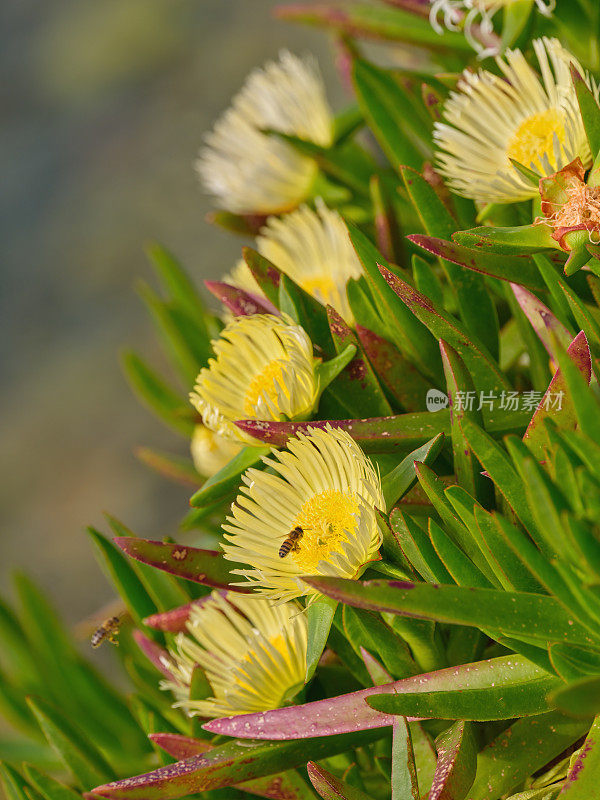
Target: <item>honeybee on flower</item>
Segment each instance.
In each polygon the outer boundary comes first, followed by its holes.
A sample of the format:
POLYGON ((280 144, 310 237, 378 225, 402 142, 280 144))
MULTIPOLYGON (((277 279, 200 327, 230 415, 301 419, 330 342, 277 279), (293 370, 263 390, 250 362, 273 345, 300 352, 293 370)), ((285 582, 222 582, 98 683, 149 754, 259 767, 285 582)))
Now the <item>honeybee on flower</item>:
POLYGON ((377 559, 381 540, 375 509, 385 507, 378 471, 346 431, 328 426, 324 429, 312 428, 288 442, 287 448, 263 459, 270 471, 249 469, 243 477, 243 485, 224 527, 226 543, 222 545, 226 559, 246 565, 231 572, 245 577, 244 587, 250 585, 259 593, 275 601, 289 600, 305 595, 314 598, 317 592, 301 580, 304 575, 333 575, 348 578, 358 577, 370 561, 377 559), (302 528, 302 535, 294 542, 295 548, 281 558, 281 549, 295 528, 302 528))
POLYGON ((189 715, 210 718, 270 710, 290 702, 303 685, 306 671, 307 627, 306 616, 295 602, 274 607, 265 599, 235 592, 222 593, 215 591, 206 601, 192 608, 185 632, 177 635, 174 647, 170 648, 172 679, 161 683, 161 688, 172 691, 176 699, 175 706, 183 708, 189 715), (199 700, 190 697, 190 687, 196 666, 203 670, 213 692, 212 696, 199 700))
POLYGON ((314 161, 295 150, 293 146, 266 131, 275 131, 296 136, 322 146, 330 146, 333 136, 333 117, 326 98, 324 85, 316 60, 309 56, 299 57, 285 50, 280 53, 278 61, 271 61, 251 72, 242 88, 205 138, 206 145, 201 149, 196 167, 207 191, 213 195, 219 207, 237 214, 269 214, 286 212, 294 208, 309 196, 317 174, 317 167, 314 161))

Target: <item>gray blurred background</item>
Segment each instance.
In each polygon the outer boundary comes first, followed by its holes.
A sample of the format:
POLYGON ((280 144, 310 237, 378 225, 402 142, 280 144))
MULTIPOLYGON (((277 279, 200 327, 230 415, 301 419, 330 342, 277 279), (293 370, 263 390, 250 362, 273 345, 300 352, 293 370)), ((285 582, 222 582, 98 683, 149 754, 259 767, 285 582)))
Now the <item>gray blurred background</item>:
POLYGON ((343 102, 325 35, 271 19, 272 0, 25 0, 9 0, 0 7, 2 125, 0 135, 2 284, 1 303, 3 392, 1 400, 2 448, 0 567, 3 594, 10 593, 9 571, 22 567, 38 578, 70 622, 77 621, 113 596, 95 561, 83 528, 90 523, 105 529, 101 511, 108 510, 141 535, 152 538, 175 533, 177 520, 186 512, 189 491, 169 484, 143 467, 131 453, 140 444, 185 453, 185 442, 163 428, 133 397, 120 371, 117 352, 123 344, 134 347, 158 367, 163 364, 148 318, 132 287, 137 277, 151 277, 142 248, 147 240, 157 239, 178 254, 196 280, 219 276, 231 266, 243 242, 204 223, 209 206, 191 168, 202 135, 242 83, 248 71, 285 46, 297 52, 312 50, 319 57, 335 108, 343 102))

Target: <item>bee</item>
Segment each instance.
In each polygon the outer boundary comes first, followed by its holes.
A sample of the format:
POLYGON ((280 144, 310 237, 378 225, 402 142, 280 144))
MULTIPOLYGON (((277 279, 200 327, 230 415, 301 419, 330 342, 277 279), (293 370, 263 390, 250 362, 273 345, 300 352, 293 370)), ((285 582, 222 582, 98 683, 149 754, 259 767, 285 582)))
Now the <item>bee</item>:
POLYGON ((118 645, 118 635, 122 617, 114 616, 107 619, 96 629, 91 638, 91 646, 95 648, 99 647, 106 639, 113 644, 118 645))
POLYGON ((303 530, 300 526, 296 526, 288 535, 282 544, 279 550, 279 557, 284 558, 291 552, 299 550, 299 542, 304 534, 303 530))

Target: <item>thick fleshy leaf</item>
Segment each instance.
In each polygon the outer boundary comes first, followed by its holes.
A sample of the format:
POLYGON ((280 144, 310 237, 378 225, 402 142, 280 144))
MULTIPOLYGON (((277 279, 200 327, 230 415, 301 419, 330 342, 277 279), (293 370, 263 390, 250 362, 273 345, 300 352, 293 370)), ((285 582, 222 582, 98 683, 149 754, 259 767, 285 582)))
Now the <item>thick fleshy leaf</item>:
POLYGON ((432 691, 424 680, 421 691, 408 694, 394 693, 368 697, 367 704, 384 713, 425 718, 429 717, 438 719, 486 721, 528 716, 540 714, 549 710, 547 695, 561 684, 560 678, 549 674, 522 657, 512 655, 455 668, 455 684, 451 689, 432 691))
POLYGON ((276 16, 283 19, 331 29, 342 34, 370 38, 408 42, 430 48, 446 50, 450 48, 470 52, 470 46, 461 34, 447 31, 442 38, 434 31, 426 17, 412 13, 415 6, 411 5, 411 12, 398 7, 374 6, 370 4, 358 2, 342 7, 338 4, 313 4, 297 3, 279 6, 276 10, 276 16))
POLYGON ((506 281, 520 284, 534 291, 544 290, 545 285, 535 267, 528 258, 496 254, 468 248, 460 244, 433 237, 416 234, 411 234, 407 238, 415 244, 430 253, 446 260, 483 274, 506 281))
POLYGON ((495 800, 508 794, 520 786, 524 780, 544 767, 578 739, 586 730, 589 723, 571 719, 557 712, 551 712, 540 716, 520 719, 501 733, 478 754, 477 761, 477 771, 475 780, 467 796, 468 800, 495 800))
POLYGON ((421 447, 415 450, 402 460, 398 466, 384 476, 382 480, 382 489, 386 505, 386 510, 390 510, 408 491, 416 483, 417 477, 414 464, 418 462, 429 464, 433 463, 443 448, 445 438, 444 434, 440 433, 421 447))
MULTIPOLYGON (((496 359, 498 355, 498 320, 495 305, 482 277, 470 270, 465 270, 451 261, 441 259, 441 263, 455 294, 460 316, 467 332, 477 340, 482 342, 496 359)), ((408 167, 402 167, 401 171, 406 190, 425 229, 429 235, 448 239, 456 227, 456 222, 430 183, 419 173, 408 167)))
POLYGON ((421 294, 384 267, 380 267, 380 271, 388 284, 420 321, 428 327, 437 339, 444 339, 456 350, 471 372, 476 388, 482 391, 498 391, 511 389, 510 385, 483 343, 474 340, 462 328, 460 323, 441 310, 434 308, 429 299, 421 294))
POLYGON ((399 165, 406 164, 418 169, 424 158, 430 158, 432 154, 430 147, 431 135, 430 130, 416 111, 414 103, 391 73, 361 59, 356 59, 354 63, 353 78, 358 101, 373 133, 381 146, 393 168, 398 169, 399 165))
POLYGON ((327 314, 331 334, 336 352, 339 356, 349 345, 354 346, 356 351, 354 357, 337 377, 335 385, 332 389, 344 408, 344 412, 351 416, 361 417, 366 416, 384 416, 392 413, 392 409, 364 352, 361 344, 356 334, 332 307, 328 305, 327 314))
POLYGON ((380 737, 381 731, 362 732, 337 736, 283 742, 235 741, 216 747, 208 752, 158 769, 152 772, 96 787, 93 791, 94 796, 128 800, 150 800, 154 798, 169 800, 198 792, 234 785, 304 765, 309 760, 319 760, 357 746, 362 746, 380 737))
POLYGON ((190 499, 190 505, 195 508, 203 508, 222 500, 228 499, 236 490, 239 485, 242 473, 251 466, 255 466, 260 461, 262 457, 270 452, 268 449, 257 446, 248 446, 243 449, 218 472, 206 481, 203 485, 190 499))
POLYGON ((600 149, 600 109, 597 101, 592 92, 575 66, 571 62, 571 76, 575 89, 591 153, 595 156, 600 149))
POLYGON ((566 350, 573 338, 569 330, 557 318, 548 307, 543 304, 536 296, 520 285, 512 283, 511 287, 519 304, 551 358, 555 358, 554 351, 554 336, 566 350))
POLYGON ((143 621, 145 625, 156 630, 173 633, 177 633, 186 630, 186 624, 190 614, 191 609, 195 606, 200 606, 209 599, 210 595, 206 595, 182 606, 179 606, 168 611, 156 614, 146 617, 143 621))
POLYGON ((477 749, 471 726, 466 722, 461 720, 454 724, 440 735, 436 741, 438 757, 436 768, 429 795, 428 800, 462 800, 466 797, 475 777, 476 769, 477 749))
POLYGON ((213 748, 213 745, 205 740, 197 739, 180 734, 159 732, 150 734, 149 739, 175 759, 182 760, 192 756, 204 753, 213 748))
POLYGON ((333 356, 335 352, 331 339, 325 306, 303 289, 287 275, 282 272, 279 284, 278 307, 282 313, 288 314, 296 324, 302 326, 309 336, 312 342, 317 343, 328 356, 333 356))
POLYGON ((217 588, 231 589, 235 591, 244 591, 239 587, 235 588, 228 585, 231 578, 229 567, 223 559, 222 554, 216 551, 199 549, 190 546, 147 540, 141 538, 119 537, 114 541, 128 556, 149 565, 190 581, 217 588))
POLYGON ((428 330, 411 312, 387 283, 380 270, 380 265, 391 270, 390 266, 368 238, 358 228, 348 224, 350 238, 364 269, 366 278, 379 312, 387 327, 390 338, 403 354, 418 367, 421 373, 436 382, 442 371, 437 342, 428 330))
POLYGON ((81 788, 89 789, 99 780, 109 780, 114 778, 114 772, 102 754, 83 732, 77 728, 49 703, 41 698, 29 698, 28 703, 49 743, 71 773, 81 788))
POLYGON ((598 776, 600 768, 600 719, 596 718, 576 759, 572 765, 560 795, 562 800, 591 800, 598 791, 598 776))
POLYGON ((402 717, 397 717, 393 724, 391 784, 391 800, 419 800, 419 788, 410 728, 406 720, 402 717))
POLYGON ((308 628, 307 637, 307 662, 305 682, 309 681, 313 676, 326 644, 338 602, 333 601, 326 597, 321 597, 309 605, 306 611, 308 628))
POLYGON ((344 605, 342 614, 344 630, 349 641, 357 653, 364 659, 363 652, 365 648, 371 653, 381 658, 387 671, 391 674, 390 680, 402 678, 416 674, 419 670, 412 657, 408 646, 378 614, 360 609, 355 609, 344 605))
POLYGON ((596 715, 600 712, 600 677, 595 676, 591 677, 585 677, 561 687, 554 691, 551 696, 552 705, 569 716, 585 719, 596 715))
POLYGON ((274 307, 278 308, 279 296, 279 287, 281 275, 281 271, 271 262, 255 250, 249 247, 242 247, 242 254, 243 258, 264 295, 274 307))
MULTIPOLYGON (((310 428, 324 429, 328 426, 348 431, 366 453, 408 453, 424 444, 441 433, 450 436, 450 414, 446 408, 437 412, 417 412, 388 417, 360 420, 315 420, 308 422, 268 422, 252 420, 243 420, 235 422, 240 429, 271 445, 279 447, 284 446, 289 438, 310 428)), ((512 412, 500 410, 489 412, 484 408, 484 427, 490 435, 500 437, 512 432, 523 434, 530 419, 531 412, 520 410, 512 412)))
POLYGON ((50 775, 41 771, 34 766, 26 763, 23 768, 25 776, 30 784, 47 800, 80 800, 80 795, 65 784, 60 782, 50 775))
POLYGON ((484 252, 502 255, 512 255, 521 256, 549 249, 556 249, 557 244, 551 237, 551 230, 548 225, 532 224, 518 227, 492 227, 484 226, 465 231, 455 232, 452 236, 453 241, 469 249, 479 249, 484 252))
POLYGON ((482 477, 480 466, 465 438, 460 423, 466 415, 479 424, 483 424, 483 416, 474 403, 471 409, 466 398, 475 396, 475 387, 470 374, 458 353, 445 340, 440 340, 440 348, 445 375, 450 406, 451 432, 454 471, 457 483, 477 499, 488 499, 490 492, 490 486, 488 481, 482 477))
POLYGON ((356 330, 361 344, 380 381, 394 398, 399 402, 405 411, 412 412, 424 410, 427 392, 431 387, 431 383, 424 378, 411 362, 407 360, 391 342, 357 323, 356 330))
POLYGON ((417 617, 452 624, 459 624, 500 631, 509 636, 523 636, 545 642, 549 640, 569 642, 586 645, 593 642, 586 629, 573 620, 560 604, 552 598, 541 595, 503 592, 498 590, 384 580, 359 581, 326 576, 311 576, 304 579, 313 587, 336 600, 362 608, 417 617))
POLYGON ((342 781, 323 768, 323 767, 311 761, 307 763, 307 771, 311 782, 323 800, 370 800, 369 796, 355 787, 342 781))
POLYGON ((278 314, 278 309, 267 300, 244 290, 223 282, 213 281, 206 280, 205 284, 208 290, 227 308, 236 316, 244 316, 254 314, 278 314))
POLYGON ((138 630, 133 631, 133 637, 139 648, 158 671, 162 673, 167 679, 174 679, 170 667, 172 662, 167 650, 151 640, 138 630))
MULTIPOLYGON (((567 385, 561 370, 557 369, 544 396, 540 402, 524 435, 523 440, 535 456, 539 459, 543 458, 544 448, 550 445, 545 425, 545 420, 550 419, 561 429, 574 430, 577 426, 577 416, 573 402, 567 389, 567 385)), ((584 333, 582 330, 569 345, 566 352, 582 374, 588 384, 590 380, 592 367, 590 350, 584 333)))

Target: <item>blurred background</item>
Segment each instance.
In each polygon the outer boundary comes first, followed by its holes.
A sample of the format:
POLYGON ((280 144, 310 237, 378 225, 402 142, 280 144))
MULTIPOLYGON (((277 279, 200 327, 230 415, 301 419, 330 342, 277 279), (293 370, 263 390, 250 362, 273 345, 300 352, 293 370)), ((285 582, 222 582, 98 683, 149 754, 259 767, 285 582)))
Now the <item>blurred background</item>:
POLYGON ((143 250, 146 241, 159 240, 180 258, 198 283, 229 270, 243 242, 203 222, 210 205, 191 168, 202 137, 251 69, 284 48, 315 52, 321 63, 334 109, 345 101, 336 77, 329 44, 324 34, 271 19, 271 0, 36 0, 2 3, 0 19, 3 124, 0 133, 2 278, 1 307, 2 399, 0 579, 5 593, 10 593, 9 572, 24 568, 40 581, 69 621, 75 622, 111 598, 112 592, 96 564, 84 528, 89 523, 106 530, 101 511, 110 511, 141 536, 156 538, 175 533, 177 520, 185 513, 190 492, 167 483, 138 462, 131 451, 141 444, 184 453, 186 446, 137 403, 120 371, 118 352, 121 346, 133 347, 157 367, 164 366, 149 320, 133 288, 137 277, 151 278, 143 250))

